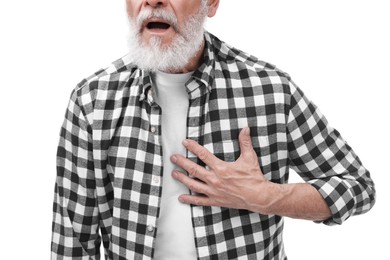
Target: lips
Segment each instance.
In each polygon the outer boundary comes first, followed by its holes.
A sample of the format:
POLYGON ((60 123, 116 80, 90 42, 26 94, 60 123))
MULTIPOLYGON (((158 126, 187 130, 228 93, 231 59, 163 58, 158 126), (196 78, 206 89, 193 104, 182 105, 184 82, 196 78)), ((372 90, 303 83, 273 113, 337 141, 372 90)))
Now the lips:
POLYGON ((143 28, 151 32, 153 32, 153 31, 157 33, 166 31, 172 27, 171 23, 168 21, 164 19, 158 18, 150 18, 152 19, 148 19, 143 22, 143 28))
POLYGON ((169 29, 170 25, 170 24, 163 22, 148 22, 146 25, 146 26, 148 29, 161 30, 165 30, 169 29))

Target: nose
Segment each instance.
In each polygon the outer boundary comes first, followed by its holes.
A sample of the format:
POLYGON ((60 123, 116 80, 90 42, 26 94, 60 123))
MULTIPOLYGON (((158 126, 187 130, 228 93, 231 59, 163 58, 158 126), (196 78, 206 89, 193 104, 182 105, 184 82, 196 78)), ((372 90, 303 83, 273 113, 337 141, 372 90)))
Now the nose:
POLYGON ((165 7, 167 4, 168 0, 146 0, 145 3, 145 5, 150 6, 154 8, 161 7, 165 7))

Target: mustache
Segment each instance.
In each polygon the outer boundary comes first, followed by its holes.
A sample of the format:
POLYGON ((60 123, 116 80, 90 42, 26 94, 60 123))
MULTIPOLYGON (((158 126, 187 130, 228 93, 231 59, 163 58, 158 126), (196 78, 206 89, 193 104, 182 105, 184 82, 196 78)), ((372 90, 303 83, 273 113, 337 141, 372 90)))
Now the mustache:
POLYGON ((168 11, 161 9, 143 9, 138 15, 135 20, 137 28, 141 28, 145 21, 149 19, 155 18, 162 19, 166 21, 176 30, 178 29, 178 21, 176 16, 172 13, 168 11))

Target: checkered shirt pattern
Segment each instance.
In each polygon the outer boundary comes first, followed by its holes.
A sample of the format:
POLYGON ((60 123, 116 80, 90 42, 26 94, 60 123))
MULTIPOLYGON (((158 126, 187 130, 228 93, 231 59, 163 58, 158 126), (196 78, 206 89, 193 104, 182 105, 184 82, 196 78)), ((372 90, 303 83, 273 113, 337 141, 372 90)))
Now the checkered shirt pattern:
MULTIPOLYGON (((161 131, 161 109, 154 101, 149 73, 139 69, 131 63, 126 55, 105 69, 82 81, 73 91, 61 131, 57 157, 57 175, 53 208, 52 259, 100 259, 100 244, 104 245, 105 259, 153 259, 154 242, 158 229, 159 205, 163 186, 152 177, 165 174, 162 162, 161 131)), ((265 177, 275 183, 287 183, 290 168, 318 190, 331 209, 332 217, 322 222, 329 225, 341 223, 351 216, 369 211, 375 200, 375 191, 373 181, 359 159, 337 131, 328 125, 327 121, 316 107, 291 80, 287 74, 270 65, 227 45, 206 31, 205 36, 206 44, 203 62, 186 84, 190 102, 187 121, 187 137, 197 141, 222 160, 232 162, 239 157, 238 135, 241 128, 250 127, 253 145, 265 177)), ((263 215, 243 210, 191 205, 192 219, 198 259, 286 259, 282 238, 283 218, 276 215, 263 215)), ((187 158, 203 165, 194 155, 188 152, 187 158)))

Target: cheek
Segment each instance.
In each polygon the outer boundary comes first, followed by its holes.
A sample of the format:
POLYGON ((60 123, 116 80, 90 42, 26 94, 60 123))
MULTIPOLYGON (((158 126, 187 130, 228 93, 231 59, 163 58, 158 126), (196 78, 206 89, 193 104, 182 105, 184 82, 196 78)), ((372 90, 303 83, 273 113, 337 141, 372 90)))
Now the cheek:
POLYGON ((190 16, 194 15, 199 9, 201 5, 201 0, 178 0, 174 1, 171 1, 171 7, 180 23, 184 21, 190 16))
POLYGON ((141 2, 143 1, 131 0, 127 0, 126 3, 126 5, 127 15, 132 18, 136 17, 139 9, 140 9, 141 4, 137 2, 141 2))

